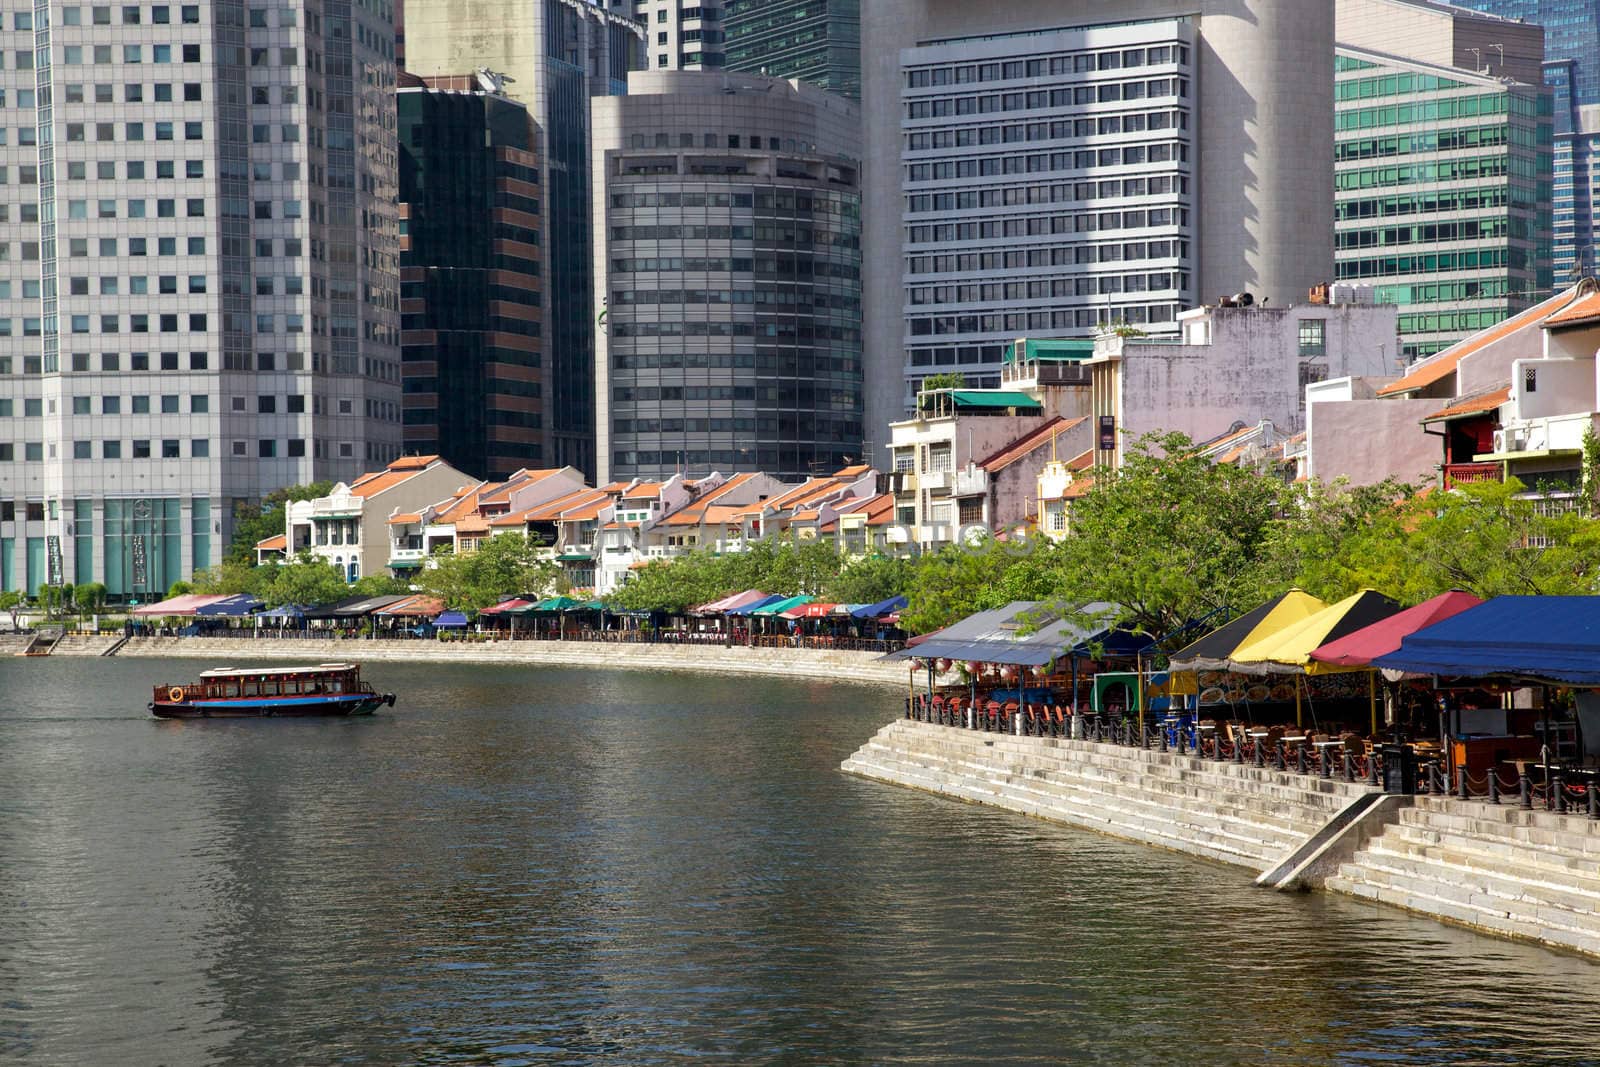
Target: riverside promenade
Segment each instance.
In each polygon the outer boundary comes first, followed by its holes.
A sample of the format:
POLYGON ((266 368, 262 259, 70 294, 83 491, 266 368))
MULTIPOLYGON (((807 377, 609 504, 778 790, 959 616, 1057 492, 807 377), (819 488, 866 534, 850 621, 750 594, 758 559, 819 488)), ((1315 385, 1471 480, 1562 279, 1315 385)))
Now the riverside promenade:
MULTIPOLYGON (((129 639, 113 652, 120 657, 185 657, 238 666, 261 661, 443 662, 702 672, 855 682, 893 686, 903 695, 908 683, 904 664, 882 662, 880 653, 823 649, 729 646, 710 643, 681 644, 640 642, 367 640, 362 638, 272 639, 196 637, 146 637, 129 639)), ((115 643, 112 639, 86 639, 84 644, 69 646, 56 654, 101 655, 115 643)))
POLYGON ((1093 830, 1233 865, 1264 888, 1329 890, 1497 935, 1600 958, 1600 822, 1581 810, 1562 812, 1525 808, 1514 797, 1497 804, 1440 794, 1413 796, 1386 795, 1366 783, 1148 747, 1060 737, 1022 736, 904 718, 889 724, 840 765, 845 773, 1093 830))

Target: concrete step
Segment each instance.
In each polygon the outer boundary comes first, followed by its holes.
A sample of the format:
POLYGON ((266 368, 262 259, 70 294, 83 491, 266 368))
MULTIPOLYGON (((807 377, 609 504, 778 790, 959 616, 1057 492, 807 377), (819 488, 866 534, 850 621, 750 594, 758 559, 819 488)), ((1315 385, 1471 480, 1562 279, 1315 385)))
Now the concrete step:
POLYGON ((1416 806, 1406 814, 1402 824, 1444 834, 1453 834, 1513 843, 1519 848, 1535 854, 1552 853, 1562 856, 1584 856, 1600 864, 1600 822, 1588 820, 1585 814, 1577 812, 1562 814, 1540 810, 1523 810, 1513 805, 1491 805, 1483 802, 1434 797, 1418 798, 1416 806))
POLYGON ((1579 885, 1592 882, 1600 892, 1600 865, 1594 856, 1582 852, 1533 847, 1512 839, 1434 830, 1424 825, 1395 824, 1382 836, 1384 845, 1395 850, 1435 857, 1445 862, 1468 866, 1488 872, 1561 884, 1579 885))
POLYGON ((1302 841, 1307 834, 1284 825, 1281 818, 1236 804, 1201 804, 1192 798, 1119 787, 1110 792, 1094 781, 1078 778, 1065 771, 1048 771, 938 757, 872 741, 843 765, 847 771, 1094 828, 1212 856, 1262 871, 1302 841))
POLYGON ((1121 812, 1131 818, 1146 818, 1190 828, 1197 836, 1214 832, 1250 841, 1255 854, 1275 854, 1289 850, 1322 825, 1316 822, 1294 824, 1273 813, 1260 812, 1242 804, 1198 804, 1185 797, 1174 798, 1158 793, 1141 793, 1134 789, 1105 790, 1094 783, 1065 776, 1016 775, 989 768, 931 764, 921 761, 896 760, 891 756, 875 756, 878 765, 890 772, 946 782, 979 783, 996 793, 1039 807, 1058 806, 1121 812))
POLYGON ((1515 865, 1480 866, 1481 856, 1391 839, 1386 835, 1354 858, 1354 864, 1400 870, 1416 878, 1429 878, 1467 893, 1512 902, 1518 908, 1539 907, 1586 916, 1593 922, 1596 933, 1600 935, 1600 878, 1574 874, 1570 879, 1551 878, 1544 872, 1517 873, 1506 869, 1515 865))
POLYGON ((1566 910, 1531 905, 1524 908, 1507 899, 1440 882, 1437 878, 1416 875, 1400 867, 1364 863, 1347 865, 1325 884, 1328 889, 1388 904, 1509 936, 1600 955, 1600 928, 1586 916, 1566 910))
POLYGON ((1034 798, 959 774, 917 773, 917 769, 889 766, 857 758, 845 762, 845 770, 868 777, 1078 826, 1258 870, 1265 870, 1280 853, 1273 843, 1216 828, 1201 829, 1106 803, 1104 798, 1090 793, 1080 798, 1034 798))

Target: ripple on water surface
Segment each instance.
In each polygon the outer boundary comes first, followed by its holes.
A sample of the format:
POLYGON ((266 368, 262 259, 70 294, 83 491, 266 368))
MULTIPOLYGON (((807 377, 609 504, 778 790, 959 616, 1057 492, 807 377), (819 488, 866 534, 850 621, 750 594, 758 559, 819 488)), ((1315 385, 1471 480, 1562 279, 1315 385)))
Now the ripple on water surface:
POLYGON ((1338 898, 1256 891, 1245 872, 838 774, 837 764, 897 710, 891 692, 839 684, 474 666, 376 664, 372 680, 402 695, 397 709, 366 721, 163 723, 142 714, 149 685, 191 677, 200 664, 118 659, 0 663, 0 1061, 44 1064, 778 1062, 798 1063, 1523 1064, 1600 1062, 1595 964, 1338 898))

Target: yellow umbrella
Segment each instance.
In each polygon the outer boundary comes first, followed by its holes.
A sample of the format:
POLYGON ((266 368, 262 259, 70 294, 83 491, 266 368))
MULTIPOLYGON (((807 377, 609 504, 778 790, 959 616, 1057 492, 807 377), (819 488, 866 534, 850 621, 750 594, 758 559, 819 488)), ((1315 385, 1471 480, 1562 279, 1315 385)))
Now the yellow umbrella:
POLYGON ((1311 674, 1336 673, 1366 669, 1362 667, 1345 667, 1311 660, 1311 653, 1321 646, 1398 612, 1401 606, 1389 597, 1369 589, 1359 592, 1273 633, 1240 644, 1230 658, 1230 668, 1244 673, 1261 674, 1298 672, 1311 674))

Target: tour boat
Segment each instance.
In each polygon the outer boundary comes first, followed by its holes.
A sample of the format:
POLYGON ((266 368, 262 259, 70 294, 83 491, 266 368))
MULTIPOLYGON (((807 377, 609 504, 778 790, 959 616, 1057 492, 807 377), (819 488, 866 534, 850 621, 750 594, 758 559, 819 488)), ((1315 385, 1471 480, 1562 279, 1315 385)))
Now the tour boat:
POLYGON ((360 666, 346 663, 326 663, 311 667, 259 668, 220 668, 202 672, 196 684, 156 686, 149 709, 153 715, 164 718, 286 717, 369 715, 382 705, 394 706, 395 694, 381 694, 360 679, 360 666))

